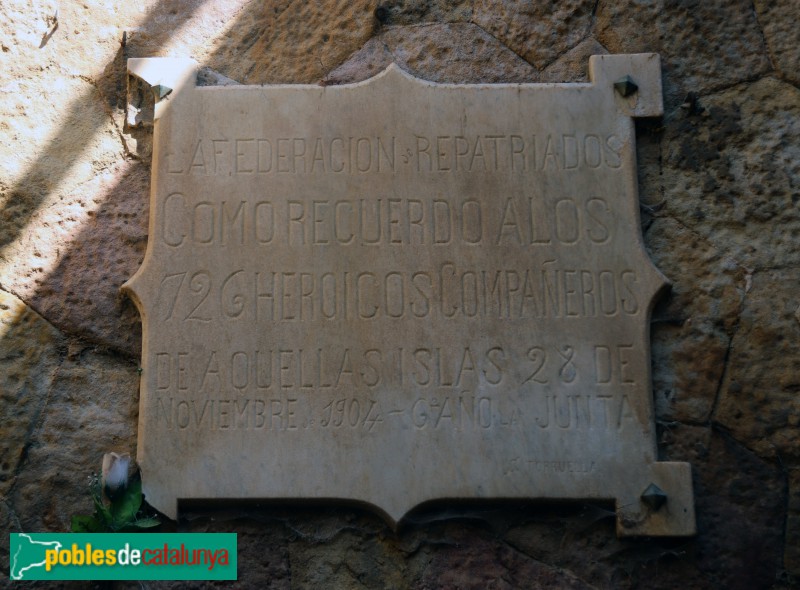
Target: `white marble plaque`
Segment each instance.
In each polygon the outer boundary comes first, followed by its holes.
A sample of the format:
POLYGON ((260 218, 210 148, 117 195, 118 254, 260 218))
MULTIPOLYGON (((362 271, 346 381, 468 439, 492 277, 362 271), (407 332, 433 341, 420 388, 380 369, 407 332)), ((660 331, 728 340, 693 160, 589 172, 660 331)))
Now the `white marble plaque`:
POLYGON ((179 499, 346 499, 371 504, 395 523, 418 504, 435 499, 519 498, 616 500, 620 535, 690 535, 695 525, 689 464, 658 461, 649 368, 649 317, 653 298, 666 282, 644 253, 639 223, 633 117, 662 114, 659 56, 654 54, 591 57, 591 84, 438 85, 415 79, 395 66, 360 84, 337 87, 299 85, 195 87, 196 63, 184 60, 129 60, 129 70, 157 89, 149 243, 144 265, 125 287, 140 308, 144 325, 138 458, 148 502, 174 519, 179 499))

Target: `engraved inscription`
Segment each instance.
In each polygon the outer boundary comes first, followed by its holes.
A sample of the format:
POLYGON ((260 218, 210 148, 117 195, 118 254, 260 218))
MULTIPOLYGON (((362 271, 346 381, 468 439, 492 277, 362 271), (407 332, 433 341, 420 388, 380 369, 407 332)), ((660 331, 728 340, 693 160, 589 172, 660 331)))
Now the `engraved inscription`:
POLYGON ((617 169, 622 166, 620 137, 614 134, 586 134, 573 132, 554 134, 504 133, 480 135, 437 135, 413 134, 413 139, 405 143, 396 136, 234 137, 199 138, 180 154, 170 153, 168 172, 172 174, 222 175, 301 175, 395 173, 399 166, 408 165, 418 172, 487 172, 522 173, 540 171, 572 171, 604 168, 617 169))
MULTIPOLYGON (((591 83, 571 85, 436 85, 412 79, 393 66, 375 78, 352 86, 195 87, 192 73, 172 82, 170 98, 157 104, 150 239, 143 267, 127 285, 144 316, 139 458, 148 502, 174 517, 178 498, 341 498, 375 504, 396 522, 414 506, 437 497, 614 498, 633 515, 624 522, 642 522, 638 494, 652 482, 670 493, 670 515, 684 514, 678 488, 662 475, 675 468, 657 465, 647 339, 651 301, 664 282, 641 248, 631 114, 658 115, 644 80, 634 102, 614 94, 613 82, 626 74, 630 56, 603 56, 611 63, 591 83)), ((642 56, 631 61, 660 81, 642 56)))
POLYGON ((386 410, 380 401, 358 397, 334 398, 324 403, 290 396, 187 399, 160 395, 156 400, 156 422, 168 430, 177 429, 216 430, 220 429, 277 431, 349 429, 380 432, 401 425, 418 430, 445 430, 466 435, 475 430, 512 429, 520 432, 556 430, 609 431, 633 427, 635 423, 628 395, 601 395, 543 396, 530 405, 516 405, 490 397, 476 397, 465 393, 459 395, 416 398, 404 406, 392 401, 392 410, 386 410))
POLYGON ((529 319, 542 318, 586 318, 631 316, 639 313, 640 307, 636 294, 638 278, 634 270, 558 268, 556 260, 546 260, 539 268, 491 269, 462 268, 451 262, 444 262, 434 270, 351 271, 314 273, 310 272, 236 269, 215 280, 208 271, 182 272, 167 275, 161 280, 162 321, 217 320, 310 322, 317 320, 427 319, 431 317, 459 320, 465 318, 529 319))
POLYGON ((434 388, 519 387, 526 391, 550 391, 549 385, 571 385, 614 386, 615 390, 636 384, 632 367, 641 357, 630 344, 580 346, 578 350, 567 344, 511 349, 489 343, 483 347, 442 345, 401 348, 319 348, 236 350, 232 352, 213 349, 196 352, 154 352, 150 365, 154 370, 155 391, 174 393, 193 391, 193 397, 223 392, 240 394, 250 391, 292 391, 318 395, 329 390, 348 390, 353 387, 374 390, 390 385, 411 385, 416 390, 434 388))
POLYGON ((195 246, 216 247, 256 246, 266 248, 284 246, 352 247, 367 246, 432 246, 437 247, 499 245, 538 248, 551 245, 606 244, 613 238, 614 216, 608 199, 598 196, 583 198, 565 196, 552 200, 541 195, 509 197, 501 205, 458 196, 414 198, 395 198, 378 195, 365 195, 361 198, 331 199, 267 199, 250 195, 218 201, 191 199, 176 191, 165 198, 160 235, 164 244, 174 248, 195 246))

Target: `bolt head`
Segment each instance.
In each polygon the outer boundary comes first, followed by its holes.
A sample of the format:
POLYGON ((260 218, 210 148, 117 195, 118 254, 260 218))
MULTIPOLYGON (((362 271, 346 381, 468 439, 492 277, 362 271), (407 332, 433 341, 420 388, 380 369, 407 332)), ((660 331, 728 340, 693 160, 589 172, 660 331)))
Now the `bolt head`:
POLYGON ((630 96, 638 91, 638 86, 630 76, 628 74, 622 78, 618 80, 614 83, 614 88, 621 96, 626 97, 630 96))
POLYGON ((667 502, 668 496, 664 491, 655 484, 651 483, 642 494, 641 497, 642 502, 652 510, 657 511, 667 502))
POLYGON ((166 86, 158 84, 151 87, 151 90, 154 96, 156 102, 160 101, 171 93, 172 89, 166 86))

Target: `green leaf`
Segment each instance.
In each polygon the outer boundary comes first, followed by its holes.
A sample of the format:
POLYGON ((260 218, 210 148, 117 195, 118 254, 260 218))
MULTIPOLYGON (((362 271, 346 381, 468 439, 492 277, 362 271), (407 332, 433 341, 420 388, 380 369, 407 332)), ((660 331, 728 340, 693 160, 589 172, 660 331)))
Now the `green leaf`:
POLYGON ((111 525, 112 518, 111 513, 107 507, 103 503, 98 491, 93 490, 92 495, 93 501, 95 508, 95 519, 103 526, 107 528, 111 525))
POLYGON ((111 502, 112 527, 116 529, 121 528, 134 522, 142 503, 141 480, 137 478, 130 482, 123 494, 111 502))
POLYGON ((76 533, 89 533, 100 532, 104 529, 102 525, 94 516, 88 515, 73 515, 71 518, 71 532, 76 533))
POLYGON ((154 517, 148 518, 140 519, 134 522, 132 526, 139 528, 150 528, 161 525, 160 519, 154 517))

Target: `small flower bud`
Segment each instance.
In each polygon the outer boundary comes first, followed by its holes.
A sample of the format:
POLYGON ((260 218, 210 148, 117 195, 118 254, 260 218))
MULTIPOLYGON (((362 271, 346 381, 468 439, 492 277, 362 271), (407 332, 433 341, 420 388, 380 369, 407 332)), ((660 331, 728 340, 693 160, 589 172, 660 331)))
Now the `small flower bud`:
POLYGON ((102 486, 108 498, 113 498, 127 487, 128 481, 128 471, 131 460, 130 455, 126 453, 120 454, 112 452, 104 455, 102 466, 102 486))

